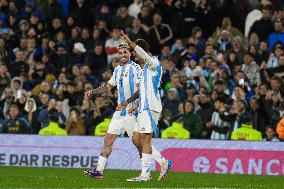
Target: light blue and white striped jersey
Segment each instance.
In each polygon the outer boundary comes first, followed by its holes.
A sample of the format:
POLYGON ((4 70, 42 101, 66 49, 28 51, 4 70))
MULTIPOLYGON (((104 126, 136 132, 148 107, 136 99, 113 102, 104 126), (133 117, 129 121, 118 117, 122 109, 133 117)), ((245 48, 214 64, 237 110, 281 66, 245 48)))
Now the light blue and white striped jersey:
MULTIPOLYGON (((141 66, 135 63, 136 62, 129 61, 128 63, 122 66, 120 65, 116 67, 111 78, 111 79, 107 82, 113 86, 117 86, 118 92, 118 99, 117 103, 119 104, 126 101, 129 98, 138 90, 138 84, 140 83, 142 72, 141 66)), ((126 108, 121 111, 120 115, 123 116, 127 115, 128 110, 133 106, 135 102, 131 102, 126 108)))
POLYGON ((147 109, 153 111, 160 113, 161 113, 162 109, 162 105, 161 100, 159 89, 161 81, 162 75, 162 66, 159 61, 157 57, 152 57, 145 52, 141 47, 137 46, 136 46, 134 50, 144 61, 146 63, 144 66, 140 84, 139 91, 139 105, 138 112, 140 112, 147 109))

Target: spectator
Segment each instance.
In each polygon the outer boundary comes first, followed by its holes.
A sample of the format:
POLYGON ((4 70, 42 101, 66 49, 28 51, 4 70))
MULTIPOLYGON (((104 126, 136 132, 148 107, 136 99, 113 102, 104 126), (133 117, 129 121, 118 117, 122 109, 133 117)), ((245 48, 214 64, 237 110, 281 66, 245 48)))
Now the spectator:
POLYGON ((118 56, 117 52, 117 48, 116 48, 121 42, 122 44, 122 41, 119 36, 120 36, 120 29, 116 27, 115 26, 112 30, 111 34, 111 38, 106 41, 105 46, 105 51, 107 55, 107 60, 108 64, 110 64, 112 59, 115 58, 119 57, 118 56))
POLYGON ((0 95, 1 97, 6 86, 7 87, 8 87, 10 83, 10 78, 9 73, 6 66, 2 64, 1 66, 0 64, 0 95))
POLYGON ((2 112, 3 110, 2 114, 3 112, 4 117, 8 117, 8 111, 11 104, 13 103, 14 99, 13 92, 12 88, 8 87, 7 86, 4 90, 4 91, 1 97, 0 103, 1 107, 0 105, 2 112))
POLYGON ((217 41, 217 50, 222 52, 226 52, 229 48, 230 50, 231 43, 230 45, 231 37, 231 33, 226 30, 223 30, 220 35, 220 36, 217 41))
POLYGON ((246 17, 245 26, 245 37, 248 37, 249 36, 249 32, 251 27, 254 23, 256 21, 261 19, 262 17, 262 12, 260 10, 261 6, 260 4, 256 6, 255 9, 254 8, 251 12, 250 11, 246 17))
POLYGON ((260 41, 258 52, 258 53, 261 57, 263 60, 267 60, 269 55, 268 44, 266 41, 260 41))
POLYGON ((69 39, 71 36, 72 27, 73 29, 76 25, 76 16, 73 14, 69 14, 67 17, 65 27, 66 33, 66 37, 69 39))
POLYGON ((14 103, 18 105, 20 114, 23 114, 23 112, 26 102, 28 98, 28 94, 27 91, 26 91, 22 89, 21 89, 17 91, 17 93, 14 103))
POLYGON ((71 64, 72 66, 76 64, 83 64, 84 62, 87 50, 84 45, 80 42, 76 43, 75 42, 71 55, 71 64))
POLYGON ((181 39, 176 39, 175 43, 172 45, 170 54, 175 57, 176 60, 178 56, 179 57, 182 52, 184 52, 185 48, 183 44, 181 39))
POLYGON ((25 62, 24 52, 20 50, 19 49, 16 53, 16 57, 15 61, 11 62, 11 64, 8 64, 8 68, 11 76, 12 78, 16 76, 17 76, 21 75, 19 74, 23 72, 25 73, 28 73, 30 68, 29 69, 29 65, 25 62))
POLYGON ((212 131, 210 139, 217 140, 222 140, 229 139, 229 133, 230 123, 226 121, 223 121, 220 116, 226 111, 225 106, 226 99, 223 97, 219 97, 215 100, 214 104, 215 110, 212 115, 211 120, 211 121, 206 124, 206 125, 208 129, 212 129, 212 131))
POLYGON ((94 25, 93 24, 92 15, 90 7, 88 3, 88 1, 82 0, 76 0, 76 4, 72 7, 70 7, 70 13, 76 15, 78 22, 78 26, 82 28, 82 27, 86 27, 94 25))
POLYGON ((127 6, 123 5, 121 5, 117 12, 118 12, 117 15, 114 16, 112 20, 112 27, 117 27, 126 29, 124 30, 128 32, 132 29, 130 29, 134 18, 135 17, 130 16, 128 12, 127 6))
POLYGON ((102 114, 101 109, 101 105, 98 106, 98 96, 95 101, 95 108, 90 112, 86 118, 86 122, 85 120, 86 125, 87 135, 91 135, 93 136, 95 132, 96 127, 99 123, 103 122, 104 118, 104 116, 102 114))
POLYGON ((252 55, 254 59, 258 66, 259 64, 260 66, 261 62, 263 62, 264 61, 260 55, 258 54, 257 47, 254 45, 250 45, 248 48, 248 52, 252 55))
POLYGON ((172 60, 172 58, 170 54, 170 47, 165 45, 165 47, 164 45, 161 51, 161 56, 159 58, 161 61, 166 60, 172 60))
POLYGON ((66 131, 64 129, 60 128, 58 123, 59 117, 58 113, 56 109, 50 109, 50 111, 48 113, 48 118, 49 122, 47 127, 43 128, 39 131, 39 135, 68 135, 66 131))
POLYGON ((19 114, 19 107, 15 104, 11 104, 9 107, 8 114, 9 118, 7 118, 3 124, 3 133, 12 134, 30 134, 31 132, 30 124, 28 122, 23 116, 19 114))
POLYGON ((71 108, 70 111, 70 116, 66 124, 65 130, 67 131, 68 135, 85 135, 86 131, 84 119, 81 115, 80 110, 76 108, 71 108))
POLYGON ((29 28, 29 24, 27 20, 23 19, 19 22, 19 28, 18 35, 19 33, 19 38, 26 38, 27 36, 27 35, 29 28))
POLYGON ((236 52, 232 51, 229 51, 228 53, 226 62, 229 68, 232 72, 234 71, 234 67, 240 64, 240 60, 238 60, 236 52))
POLYGON ((283 54, 277 59, 275 56, 274 59, 277 60, 277 65, 271 68, 268 68, 268 70, 266 65, 266 70, 269 76, 270 77, 274 75, 278 76, 282 76, 282 75, 284 71, 284 54, 283 54))
POLYGON ((242 41, 244 41, 244 37, 242 33, 236 28, 232 26, 232 22, 230 18, 228 17, 224 17, 222 21, 222 25, 221 28, 217 28, 216 32, 213 34, 213 38, 214 36, 215 40, 218 40, 222 34, 224 30, 225 31, 228 32, 232 37, 233 38, 237 36, 241 37, 242 41))
POLYGON ((154 55, 157 55, 159 53, 158 49, 161 49, 163 45, 165 45, 169 43, 173 36, 172 31, 169 25, 162 23, 162 18, 160 14, 159 13, 155 13, 153 16, 153 26, 150 27, 149 34, 149 41, 151 41, 150 50, 154 55))
POLYGON ((104 48, 102 44, 96 44, 93 50, 94 51, 89 52, 89 53, 86 57, 84 64, 88 65, 93 72, 98 76, 108 65, 106 60, 106 56, 104 52, 104 48))
POLYGON ((70 81, 67 85, 67 87, 65 91, 63 91, 63 94, 65 99, 69 99, 68 103, 70 107, 72 107, 78 105, 81 98, 81 94, 80 93, 76 91, 76 87, 75 83, 71 82, 70 81))
POLYGON ((176 1, 166 1, 162 11, 163 18, 165 23, 169 25, 172 30, 174 35, 181 38, 184 37, 184 27, 183 29, 184 21, 184 12, 186 12, 187 11, 183 11, 185 7, 182 0, 178 0, 176 1))
POLYGON ((264 135, 265 137, 265 128, 268 123, 268 120, 266 115, 264 111, 262 110, 260 105, 257 99, 256 98, 252 98, 250 101, 250 105, 252 120, 251 120, 253 128, 261 132, 263 137, 264 135))
POLYGON ((106 22, 102 20, 98 20, 97 22, 97 26, 96 24, 95 29, 99 31, 99 33, 100 39, 104 41, 109 38, 109 34, 111 34, 110 29, 108 27, 106 22))
POLYGON ((258 131, 252 128, 252 126, 250 116, 249 114, 244 114, 242 118, 241 123, 242 123, 240 128, 236 129, 232 134, 231 139, 234 140, 242 140, 257 141, 261 141, 262 139, 261 133, 258 131))
POLYGON ((48 106, 43 108, 39 111, 38 120, 41 124, 40 128, 44 128, 48 126, 49 122, 48 115, 50 110, 56 109, 58 116, 58 120, 55 122, 59 122, 57 123, 63 126, 66 121, 66 118, 61 110, 61 108, 58 104, 54 98, 50 98, 48 102, 48 106))
POLYGON ((170 90, 169 88, 166 98, 163 103, 163 108, 165 111, 169 111, 173 117, 174 116, 177 114, 178 114, 178 107, 179 103, 178 98, 179 100, 178 92, 176 88, 171 88, 170 90))
POLYGON ((192 58, 198 60, 197 52, 197 48, 195 44, 191 43, 190 43, 188 44, 187 45, 187 49, 186 49, 182 52, 178 58, 177 63, 177 67, 178 69, 182 68, 182 62, 186 59, 190 59, 192 58))
POLYGON ((149 8, 144 4, 141 8, 141 10, 139 14, 138 13, 138 18, 141 22, 143 24, 147 26, 148 27, 152 26, 152 22, 153 24, 151 17, 152 19, 150 12, 149 13, 149 8))
POLYGON ((99 11, 95 12, 95 16, 97 23, 99 20, 104 21, 106 28, 110 28, 111 26, 111 21, 113 17, 112 12, 109 6, 105 3, 104 3, 99 7, 99 11))
POLYGON ((268 38, 269 50, 271 51, 275 45, 277 41, 278 42, 281 42, 283 47, 284 43, 284 37, 283 28, 282 24, 283 24, 281 20, 275 20, 274 23, 274 32, 269 34, 268 38))
POLYGON ((210 99, 209 93, 205 92, 200 94, 200 104, 199 102, 200 109, 195 113, 201 118, 202 122, 203 130, 202 128, 201 138, 208 139, 209 139, 211 134, 211 130, 206 127, 206 123, 210 122, 211 121, 211 117, 214 111, 214 107, 210 99))
POLYGON ((202 125, 202 121, 198 115, 194 112, 194 106, 195 106, 193 102, 188 100, 184 102, 184 113, 182 116, 184 124, 185 129, 187 129, 190 133, 190 138, 194 139, 198 139, 201 137, 201 133, 203 128, 202 125))
POLYGON ((94 46, 93 41, 91 38, 90 31, 87 27, 84 27, 81 32, 81 41, 84 47, 86 48, 87 52, 89 52, 93 47, 94 46))
POLYGON ((254 60, 253 56, 249 53, 247 53, 244 57, 243 59, 244 63, 242 67, 242 72, 243 70, 246 76, 249 80, 249 84, 252 85, 256 84, 256 83, 260 82, 260 69, 259 67, 254 60))
POLYGON ((171 88, 175 88, 178 92, 180 101, 182 101, 186 99, 186 91, 183 89, 181 84, 180 81, 179 75, 177 73, 173 73, 171 76, 170 82, 166 84, 165 89, 168 90, 171 88))
MULTIPOLYGON (((93 31, 92 36, 93 45, 102 44, 104 45, 104 41, 106 36, 103 36, 101 32, 102 31, 97 28, 96 27, 93 31)), ((108 30, 106 34, 105 32, 105 35, 108 35, 109 31, 108 30)))
POLYGON ((273 32, 273 24, 271 20, 272 14, 271 6, 267 5, 269 6, 263 6, 261 10, 262 14, 262 18, 261 19, 254 22, 250 29, 250 33, 252 32, 256 32, 259 37, 260 40, 266 40, 269 35, 269 34, 273 32))
POLYGON ((260 41, 259 40, 258 34, 254 32, 250 33, 250 34, 247 41, 248 45, 251 46, 251 45, 254 46, 259 46, 260 41))
POLYGON ((32 129, 32 133, 36 134, 38 133, 40 128, 40 124, 38 124, 37 119, 38 114, 36 102, 33 98, 30 98, 26 101, 24 109, 24 114, 27 118, 27 119, 30 124, 32 129))
POLYGON ((184 125, 182 119, 180 120, 178 120, 172 123, 172 126, 164 130, 161 135, 161 138, 168 138, 185 139, 189 139, 190 137, 190 132, 184 128, 184 125))
POLYGON ((138 39, 143 39, 147 41, 149 41, 148 36, 148 32, 149 28, 146 25, 142 24, 140 20, 138 19, 134 19, 132 23, 132 28, 130 32, 129 36, 132 41, 136 41, 138 39))
POLYGON ((51 21, 54 18, 63 18, 63 10, 61 5, 55 0, 49 0, 47 4, 47 6, 43 7, 46 9, 42 10, 41 10, 43 14, 44 15, 47 22, 51 21))
MULTIPOLYGON (((172 113, 168 110, 166 110, 164 109, 161 114, 161 117, 158 122, 159 128, 159 130, 160 136, 164 130, 171 126, 172 113)), ((178 113, 181 113, 179 110, 178 113)), ((179 103, 179 105, 181 104, 183 103, 179 103)))
POLYGON ((134 0, 134 2, 130 5, 129 5, 128 9, 129 15, 135 18, 137 18, 139 13, 140 13, 141 8, 143 5, 143 1, 141 0, 134 0))
POLYGON ((242 43, 243 42, 240 36, 238 36, 234 37, 231 41, 231 49, 227 52, 232 52, 236 53, 237 59, 238 60, 241 62, 242 61, 246 51, 244 49, 242 43))
POLYGON ((269 141, 276 142, 281 141, 276 137, 276 133, 275 130, 273 126, 267 126, 265 129, 265 138, 264 136, 263 141, 269 141))
POLYGON ((1 60, 5 65, 9 65, 12 60, 13 57, 12 54, 11 50, 7 47, 7 43, 5 39, 2 36, 0 39, 0 50, 1 60))
POLYGON ((105 136, 107 132, 109 124, 110 124, 110 118, 105 118, 102 123, 101 121, 96 127, 94 135, 97 136, 105 136))

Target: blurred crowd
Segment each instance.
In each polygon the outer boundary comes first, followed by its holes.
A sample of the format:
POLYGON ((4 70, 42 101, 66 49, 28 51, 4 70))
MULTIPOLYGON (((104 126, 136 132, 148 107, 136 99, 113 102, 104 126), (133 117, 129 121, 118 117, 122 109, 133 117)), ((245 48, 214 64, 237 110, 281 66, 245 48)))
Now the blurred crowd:
POLYGON ((159 123, 159 132, 155 137, 170 138, 254 140, 278 141, 284 139, 284 104, 283 100, 284 88, 284 4, 279 0, 129 0, 122 1, 113 0, 0 0, 0 133, 79 135, 92 135, 101 136, 105 135, 111 117, 116 106, 117 92, 115 88, 111 93, 98 95, 87 101, 83 100, 84 92, 97 87, 109 80, 115 67, 119 65, 119 61, 116 48, 122 41, 119 36, 122 28, 133 41, 141 37, 149 42, 151 53, 159 58, 163 67, 161 90, 163 109, 159 123))

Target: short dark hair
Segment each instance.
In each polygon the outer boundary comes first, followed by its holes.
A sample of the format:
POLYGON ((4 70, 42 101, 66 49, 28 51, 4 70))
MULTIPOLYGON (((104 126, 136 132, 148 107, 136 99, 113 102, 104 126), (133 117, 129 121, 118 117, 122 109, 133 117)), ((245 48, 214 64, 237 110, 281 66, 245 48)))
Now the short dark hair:
POLYGON ((268 125, 265 127, 265 131, 269 129, 272 129, 275 133, 275 126, 271 125, 268 125))
POLYGON ((9 109, 10 111, 10 108, 15 108, 19 109, 19 107, 16 103, 12 103, 11 105, 10 103, 9 109))
POLYGON ((59 119, 58 112, 57 110, 53 108, 54 109, 50 109, 48 112, 48 116, 49 120, 54 122, 58 122, 59 119))
POLYGON ((241 116, 241 123, 244 124, 251 124, 252 122, 252 116, 250 112, 244 112, 241 116))
POLYGON ((281 78, 277 76, 274 76, 270 79, 273 80, 277 80, 280 84, 281 82, 281 78))
POLYGON ((144 51, 149 52, 149 45, 147 41, 143 39, 137 39, 135 42, 138 46, 142 48, 144 51))
POLYGON ((215 102, 218 101, 221 103, 227 104, 226 103, 227 100, 225 96, 219 96, 215 101, 215 102))

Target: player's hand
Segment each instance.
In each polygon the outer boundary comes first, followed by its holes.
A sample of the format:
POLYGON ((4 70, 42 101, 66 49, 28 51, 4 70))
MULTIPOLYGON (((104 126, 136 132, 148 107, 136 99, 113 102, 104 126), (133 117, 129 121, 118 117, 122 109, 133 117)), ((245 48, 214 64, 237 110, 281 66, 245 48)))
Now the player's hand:
POLYGON ((139 105, 137 102, 135 105, 131 107, 128 111, 129 115, 133 115, 136 110, 138 109, 139 105))
POLYGON ((206 127, 208 128, 212 128, 214 126, 212 122, 208 122, 207 124, 206 122, 206 127))
POLYGON ((125 103, 120 103, 116 108, 117 111, 120 111, 126 108, 127 104, 124 102, 125 103))
POLYGON ((128 44, 132 42, 126 34, 121 30, 121 34, 120 37, 124 42, 128 44))
POLYGON ((89 91, 86 91, 84 95, 84 99, 85 101, 89 100, 89 99, 92 95, 93 91, 91 90, 87 90, 89 91))

